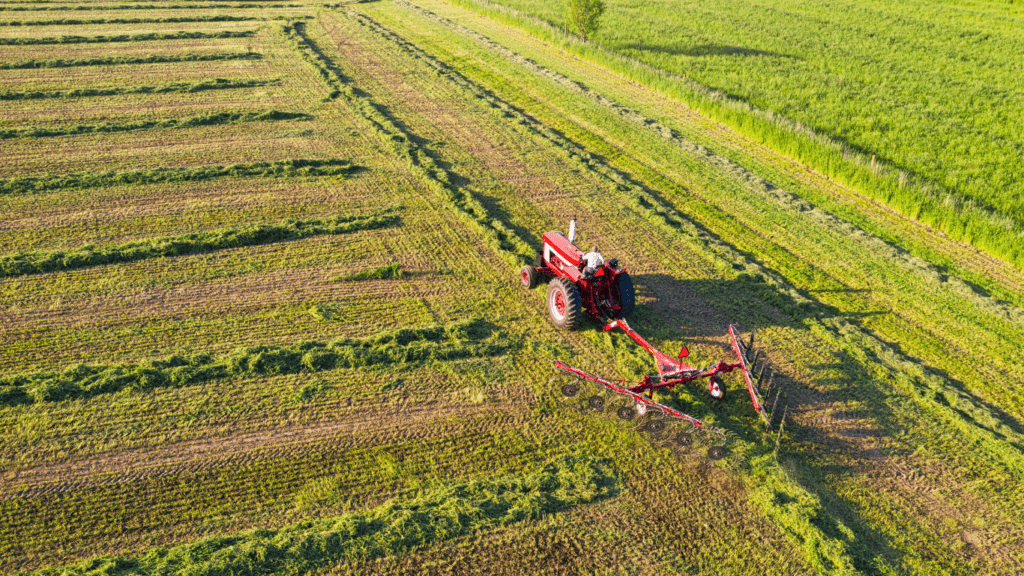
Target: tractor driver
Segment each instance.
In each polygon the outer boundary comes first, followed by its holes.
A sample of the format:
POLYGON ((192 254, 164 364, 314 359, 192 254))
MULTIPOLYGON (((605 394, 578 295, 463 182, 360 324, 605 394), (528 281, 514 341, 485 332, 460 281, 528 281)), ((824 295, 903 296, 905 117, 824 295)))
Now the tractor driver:
POLYGON ((586 265, 584 271, 584 276, 587 278, 593 277, 597 270, 603 265, 604 261, 603 256, 598 251, 597 246, 592 246, 591 251, 584 254, 582 258, 586 265))

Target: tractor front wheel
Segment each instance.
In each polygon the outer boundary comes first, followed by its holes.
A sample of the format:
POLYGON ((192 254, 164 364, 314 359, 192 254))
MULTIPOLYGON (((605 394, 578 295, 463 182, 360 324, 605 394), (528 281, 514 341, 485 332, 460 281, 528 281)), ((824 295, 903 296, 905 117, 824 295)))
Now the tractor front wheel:
POLYGON ((531 290, 537 286, 537 277, 538 275, 536 270, 533 266, 525 265, 521 269, 521 281, 526 288, 531 290))
POLYGON ((547 303, 549 314, 554 324, 560 328, 570 330, 578 329, 582 324, 583 319, 582 302, 577 287, 568 279, 564 277, 557 277, 549 285, 547 291, 547 303))

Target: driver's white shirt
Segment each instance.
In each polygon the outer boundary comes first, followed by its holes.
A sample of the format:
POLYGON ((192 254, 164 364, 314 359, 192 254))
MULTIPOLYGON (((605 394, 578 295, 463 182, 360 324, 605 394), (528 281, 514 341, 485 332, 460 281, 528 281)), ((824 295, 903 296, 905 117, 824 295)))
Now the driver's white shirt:
POLYGON ((602 255, 598 252, 588 252, 583 255, 583 260, 586 261, 588 267, 596 269, 601 267, 604 261, 602 255))

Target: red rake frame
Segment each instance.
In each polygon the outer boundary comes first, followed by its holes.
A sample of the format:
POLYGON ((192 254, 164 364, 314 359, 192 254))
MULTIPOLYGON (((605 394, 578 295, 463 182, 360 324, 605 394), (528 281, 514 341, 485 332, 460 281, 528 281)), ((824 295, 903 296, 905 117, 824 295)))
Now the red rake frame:
POLYGON ((744 344, 737 334, 736 325, 729 325, 729 332, 737 362, 720 361, 715 364, 698 369, 688 365, 681 359, 688 355, 688 349, 684 346, 677 357, 673 358, 659 351, 628 325, 623 318, 605 324, 604 330, 608 332, 619 327, 654 357, 659 372, 657 376, 647 375, 639 382, 632 386, 621 386, 558 361, 554 361, 555 368, 575 375, 580 378, 603 385, 608 391, 632 397, 637 403, 660 410, 669 416, 687 421, 696 428, 707 426, 718 429, 701 420, 679 411, 653 401, 653 391, 664 388, 671 389, 677 385, 692 382, 703 378, 708 380, 708 393, 715 399, 724 398, 724 389, 718 376, 739 369, 742 374, 755 411, 760 415, 768 431, 772 430, 772 418, 765 406, 759 388, 765 373, 766 364, 755 379, 751 370, 760 355, 750 357, 754 336, 752 332, 749 344, 744 344))

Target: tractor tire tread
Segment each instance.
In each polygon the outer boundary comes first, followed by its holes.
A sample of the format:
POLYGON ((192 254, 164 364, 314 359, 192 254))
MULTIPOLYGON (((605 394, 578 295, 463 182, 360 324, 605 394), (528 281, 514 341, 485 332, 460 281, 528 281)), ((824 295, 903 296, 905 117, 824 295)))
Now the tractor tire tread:
POLYGON ((568 330, 575 330, 581 327, 584 319, 582 301, 577 288, 567 277, 557 277, 550 282, 547 291, 547 303, 549 314, 554 324, 560 328, 568 330), (557 291, 562 291, 566 303, 564 316, 560 319, 554 314, 554 299, 557 291))

